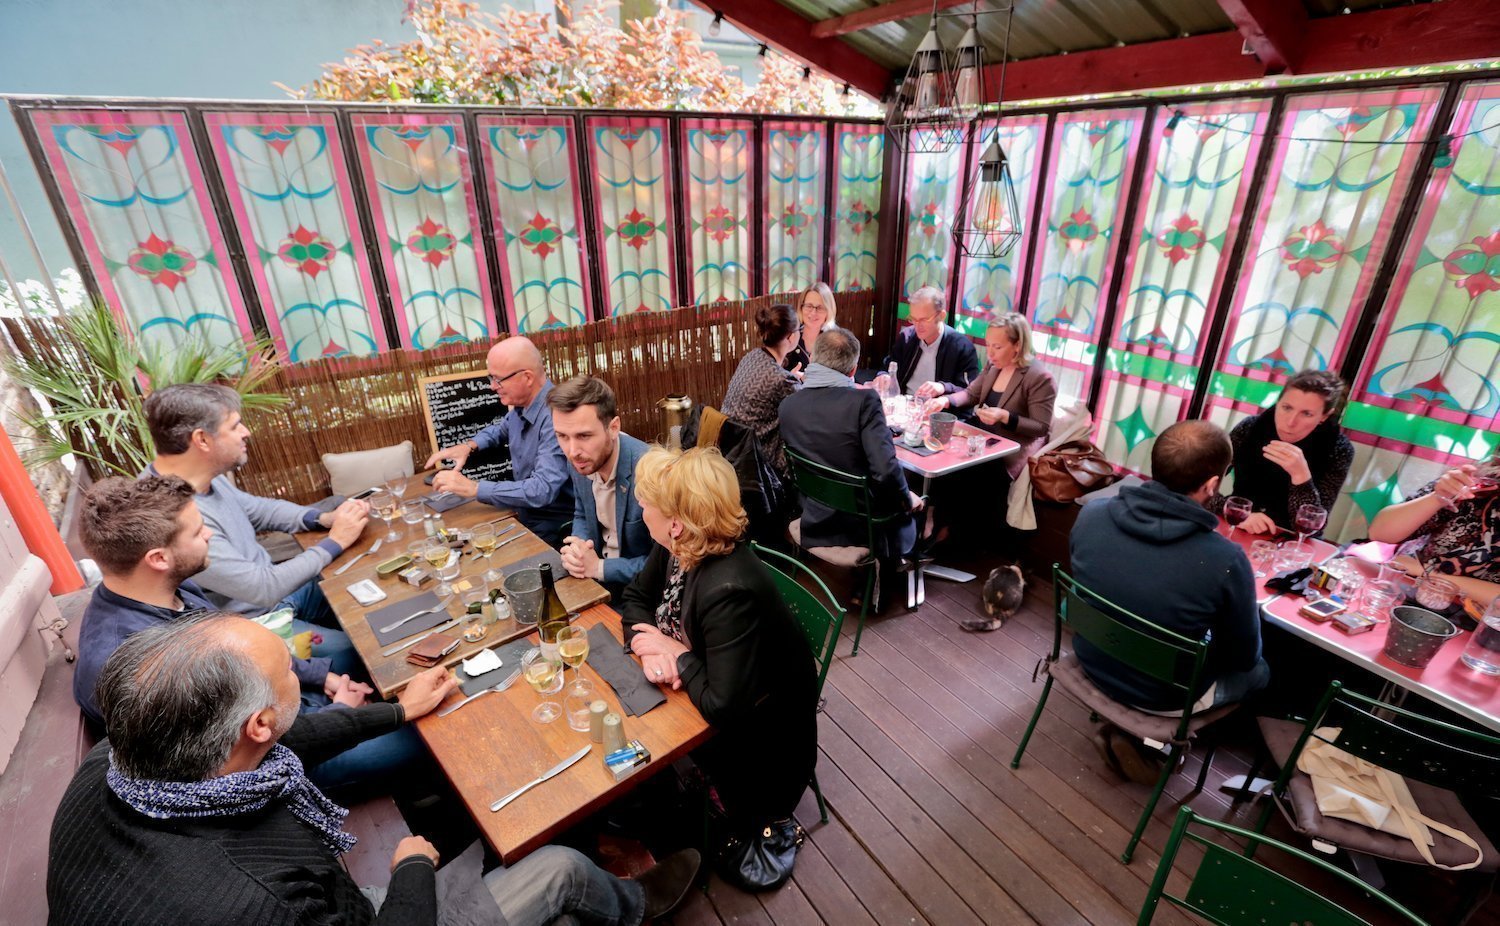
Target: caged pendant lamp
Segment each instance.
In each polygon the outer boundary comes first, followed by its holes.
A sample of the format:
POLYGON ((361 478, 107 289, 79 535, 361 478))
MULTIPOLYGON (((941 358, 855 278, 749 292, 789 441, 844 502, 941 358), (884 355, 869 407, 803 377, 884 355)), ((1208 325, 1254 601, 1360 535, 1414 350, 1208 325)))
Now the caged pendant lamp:
POLYGON ((954 77, 952 64, 937 34, 938 13, 935 1, 931 26, 918 46, 906 73, 893 95, 886 114, 886 129, 898 147, 911 154, 944 154, 963 141, 966 121, 953 107, 954 77))
POLYGON ((1000 106, 1003 101, 1005 65, 1007 60, 1013 2, 1007 14, 1005 51, 1002 55, 998 97, 995 102, 995 122, 990 129, 990 138, 979 157, 975 173, 967 180, 962 214, 954 229, 955 243, 960 253, 970 258, 993 259, 1007 255, 1022 238, 1021 217, 1009 163, 1000 140, 1000 106))

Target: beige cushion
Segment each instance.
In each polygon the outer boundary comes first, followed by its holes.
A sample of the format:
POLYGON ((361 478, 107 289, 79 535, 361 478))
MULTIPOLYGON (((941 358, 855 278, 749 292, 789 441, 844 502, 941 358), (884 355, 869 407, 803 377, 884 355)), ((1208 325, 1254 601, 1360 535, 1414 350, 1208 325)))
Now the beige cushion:
MULTIPOLYGON (((1136 737, 1167 743, 1173 740, 1181 718, 1145 713, 1114 700, 1097 687, 1087 676, 1075 654, 1067 653, 1047 669, 1062 688, 1099 716, 1136 737)), ((1193 715, 1189 722, 1187 735, 1190 740, 1205 726, 1229 714, 1238 707, 1239 703, 1230 703, 1193 715)))
MULTIPOLYGON (((804 548, 812 555, 832 565, 845 568, 855 568, 867 565, 871 562, 871 548, 859 546, 821 546, 804 548)), ((800 517, 788 524, 788 531, 795 546, 802 547, 800 524, 800 517)))
POLYGON ((409 476, 414 473, 413 444, 409 440, 393 446, 361 451, 322 454, 321 460, 330 477, 330 490, 337 495, 351 495, 397 476, 409 476))

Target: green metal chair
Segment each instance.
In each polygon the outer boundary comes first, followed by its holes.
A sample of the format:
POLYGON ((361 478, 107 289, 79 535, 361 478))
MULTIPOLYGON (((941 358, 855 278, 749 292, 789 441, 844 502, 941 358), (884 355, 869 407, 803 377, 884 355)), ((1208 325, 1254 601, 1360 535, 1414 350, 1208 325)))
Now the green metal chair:
MULTIPOLYGON (((1168 781, 1202 728, 1230 713, 1239 706, 1231 703, 1196 714, 1192 713, 1207 659, 1208 641, 1190 639, 1121 609, 1077 584, 1061 567, 1054 563, 1055 618, 1053 644, 1049 655, 1040 660, 1034 675, 1045 674, 1047 681, 1010 766, 1017 769, 1046 703, 1054 681, 1091 711, 1095 719, 1102 717, 1120 729, 1147 742, 1171 746, 1168 758, 1120 860, 1129 863, 1168 781), (1072 629, 1076 637, 1082 637, 1125 664, 1180 691, 1184 700, 1180 716, 1165 716, 1143 712, 1110 698, 1089 680, 1074 654, 1061 655, 1061 645, 1064 625, 1072 629)), ((1193 790, 1183 800, 1189 799, 1203 789, 1215 751, 1211 745, 1193 790)))
MULTIPOLYGON (((845 547, 807 547, 807 552, 831 565, 851 569, 866 568, 866 577, 857 630, 851 655, 857 655, 861 637, 874 595, 876 574, 875 537, 877 529, 897 519, 910 516, 909 512, 877 512, 873 499, 871 481, 868 476, 851 474, 817 463, 787 447, 786 454, 800 493, 805 498, 814 500, 836 511, 862 519, 865 525, 866 541, 865 546, 845 547)), ((791 525, 794 543, 801 549, 800 518, 791 525)))
POLYGON ((1263 843, 1348 885, 1355 893, 1368 896, 1382 908, 1378 923, 1402 922, 1425 926, 1425 921, 1386 895, 1369 887, 1356 877, 1308 853, 1241 828, 1200 817, 1187 807, 1181 807, 1139 916, 1138 926, 1151 923, 1161 900, 1165 900, 1219 926, 1262 926, 1266 923, 1305 923, 1320 926, 1370 926, 1370 921, 1346 909, 1333 900, 1199 832, 1190 831, 1190 826, 1263 843), (1179 897, 1165 891, 1178 851, 1185 840, 1201 845, 1204 855, 1185 894, 1179 897))
MULTIPOLYGON (((1495 810, 1500 792, 1500 737, 1430 718, 1346 689, 1337 679, 1331 683, 1314 712, 1306 719, 1257 718, 1268 751, 1281 770, 1270 790, 1273 800, 1265 806, 1254 830, 1263 834, 1278 806, 1295 831, 1331 852, 1337 847, 1351 852, 1419 865, 1429 864, 1410 840, 1354 823, 1324 816, 1318 809, 1309 775, 1297 769, 1297 761, 1310 741, 1317 739, 1405 778, 1419 809, 1430 818, 1466 833, 1478 843, 1483 857, 1477 868, 1463 874, 1468 888, 1459 903, 1465 917, 1474 911, 1490 892, 1500 865, 1500 853, 1463 804, 1482 800, 1495 810)), ((1435 830, 1430 850, 1438 864, 1458 865, 1473 861, 1476 850, 1435 830)))
MULTIPOLYGON (((821 693, 832 662, 846 611, 837 601, 826 585, 811 569, 789 556, 757 544, 751 546, 771 572, 776 586, 807 638, 819 667, 817 689, 819 711, 824 703, 821 693), (821 593, 821 599, 814 589, 821 593)), ((810 783, 818 804, 821 822, 828 823, 827 808, 814 772, 810 783)))

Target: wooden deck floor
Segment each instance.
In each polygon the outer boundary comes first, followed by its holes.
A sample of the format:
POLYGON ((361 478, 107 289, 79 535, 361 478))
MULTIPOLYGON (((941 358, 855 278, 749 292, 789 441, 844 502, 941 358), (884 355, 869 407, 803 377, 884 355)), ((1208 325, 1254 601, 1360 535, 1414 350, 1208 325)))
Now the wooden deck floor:
MULTIPOLYGON (((791 884, 770 895, 748 896, 715 879, 675 917, 675 924, 931 923, 936 924, 1122 924, 1135 922, 1180 799, 1190 790, 1202 760, 1196 753, 1169 785, 1131 865, 1118 860, 1150 789, 1118 779, 1102 762, 1086 710, 1055 691, 1018 771, 1008 765, 1042 686, 1030 682, 1034 666, 1051 642, 1051 587, 1033 580, 1023 612, 996 633, 972 635, 959 628, 959 619, 979 613, 978 584, 929 583, 927 604, 916 612, 877 619, 867 627, 858 657, 848 656, 854 629, 850 620, 826 686, 827 706, 820 722, 819 777, 832 818, 822 826, 810 792, 796 814, 809 833, 791 884)), ((1254 727, 1246 723, 1226 735, 1204 791, 1190 801, 1196 811, 1216 819, 1248 825, 1256 813, 1218 789, 1226 777, 1246 771, 1255 747, 1254 727)), ((1445 919, 1445 898, 1457 895, 1449 876, 1392 864, 1390 891, 1438 923, 1445 919)), ((1290 869, 1353 908, 1362 908, 1359 893, 1299 866, 1290 869)), ((1182 889, 1202 853, 1183 850, 1172 885, 1182 889)), ((1162 908, 1156 923, 1193 922, 1176 910, 1162 908)), ((1277 819, 1271 832, 1305 848, 1277 819)), ((1500 920, 1490 908, 1470 922, 1492 924, 1500 920)))

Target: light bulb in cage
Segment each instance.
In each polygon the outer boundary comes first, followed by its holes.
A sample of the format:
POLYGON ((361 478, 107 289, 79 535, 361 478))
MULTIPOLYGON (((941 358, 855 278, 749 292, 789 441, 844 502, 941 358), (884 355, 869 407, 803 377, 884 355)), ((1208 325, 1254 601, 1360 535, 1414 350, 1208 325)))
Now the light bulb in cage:
POLYGON ((954 82, 953 109, 964 115, 974 115, 984 101, 982 74, 984 53, 976 26, 972 23, 954 52, 954 82))
POLYGON ((1009 164, 998 139, 994 137, 981 155, 978 172, 972 187, 963 221, 955 232, 956 244, 962 253, 971 257, 999 258, 1008 254, 1022 237, 1021 220, 1009 164))
POLYGON ((921 120, 934 116, 943 100, 943 63, 944 53, 934 27, 926 35, 915 53, 912 64, 913 73, 907 80, 914 80, 911 96, 905 115, 909 120, 921 120))

